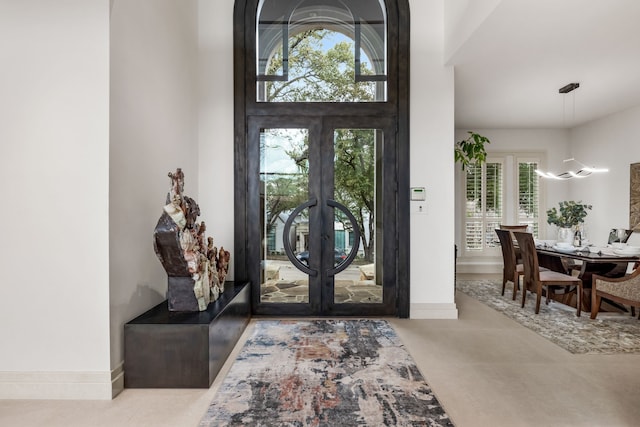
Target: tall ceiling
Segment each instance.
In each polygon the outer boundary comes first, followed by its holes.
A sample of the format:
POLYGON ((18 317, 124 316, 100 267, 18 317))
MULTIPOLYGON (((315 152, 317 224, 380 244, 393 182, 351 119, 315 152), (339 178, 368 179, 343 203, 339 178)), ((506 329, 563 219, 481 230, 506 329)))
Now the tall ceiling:
MULTIPOLYGON (((447 64, 455 67, 455 127, 462 129, 503 128, 568 128, 621 111, 640 104, 640 0, 483 0, 490 5, 467 37, 448 53, 447 64), (574 81, 581 87, 565 95, 558 92, 560 88, 574 81)), ((478 0, 457 1, 468 4, 478 0)))

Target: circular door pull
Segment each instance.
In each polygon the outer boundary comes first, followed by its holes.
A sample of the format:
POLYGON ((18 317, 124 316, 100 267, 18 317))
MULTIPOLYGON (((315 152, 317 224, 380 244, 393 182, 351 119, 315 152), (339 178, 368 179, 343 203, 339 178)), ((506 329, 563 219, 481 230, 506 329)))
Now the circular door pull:
POLYGON ((290 229, 296 216, 297 216, 305 209, 317 205, 317 199, 313 198, 295 208, 293 212, 289 216, 285 224, 283 232, 283 244, 285 253, 292 264, 301 271, 309 275, 314 277, 318 275, 318 271, 310 268, 299 260, 296 257, 291 246, 290 229))
POLYGON ((347 257, 343 262, 331 269, 327 270, 327 276, 334 276, 347 268, 353 261, 357 255, 360 243, 361 236, 357 221, 353 215, 348 209, 347 207, 334 200, 327 200, 327 205, 334 208, 337 208, 344 213, 352 224, 354 236, 354 242, 350 252, 347 257))

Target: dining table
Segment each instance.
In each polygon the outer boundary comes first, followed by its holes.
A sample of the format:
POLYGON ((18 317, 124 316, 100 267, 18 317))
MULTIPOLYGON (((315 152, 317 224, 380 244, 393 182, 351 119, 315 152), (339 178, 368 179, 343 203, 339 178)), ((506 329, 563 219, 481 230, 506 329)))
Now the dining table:
MULTIPOLYGON (((587 248, 567 249, 541 244, 543 245, 536 245, 539 266, 567 274, 571 274, 571 270, 578 270, 578 278, 582 279, 583 290, 590 290, 592 283, 592 274, 609 277, 621 277, 626 274, 630 263, 635 263, 640 261, 640 257, 636 255, 624 254, 609 248, 596 252, 592 252, 587 248), (575 261, 581 261, 577 264, 575 261)), ((590 299, 583 294, 582 298, 584 309, 590 310, 590 299)))
POLYGON ((620 277, 626 274, 629 264, 640 261, 640 257, 636 255, 624 254, 609 248, 603 251, 593 252, 587 248, 569 249, 561 249, 553 246, 543 245, 537 245, 536 249, 538 256, 539 265, 554 271, 565 273, 569 273, 568 268, 569 260, 581 262, 573 264, 579 267, 578 277, 582 280, 584 285, 590 286, 592 273, 608 277, 620 277))

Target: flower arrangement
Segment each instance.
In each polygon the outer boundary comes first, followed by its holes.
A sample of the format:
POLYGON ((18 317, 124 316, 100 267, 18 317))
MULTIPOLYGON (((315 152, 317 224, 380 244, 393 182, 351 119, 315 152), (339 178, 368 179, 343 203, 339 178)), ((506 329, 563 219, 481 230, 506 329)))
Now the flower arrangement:
POLYGON ((582 223, 587 215, 587 210, 592 210, 592 205, 582 204, 581 200, 577 202, 573 201, 561 201, 559 204, 559 210, 554 207, 546 211, 547 215, 547 223, 555 225, 562 228, 573 228, 582 223))

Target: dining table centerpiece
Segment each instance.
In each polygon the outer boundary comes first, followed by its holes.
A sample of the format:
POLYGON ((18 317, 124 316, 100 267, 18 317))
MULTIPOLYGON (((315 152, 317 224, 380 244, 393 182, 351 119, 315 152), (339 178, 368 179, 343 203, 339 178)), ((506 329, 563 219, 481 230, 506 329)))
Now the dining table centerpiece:
POLYGON ((592 209, 592 205, 584 204, 580 201, 571 201, 560 201, 558 210, 554 207, 546 211, 547 217, 547 223, 558 227, 558 242, 564 242, 573 244, 575 234, 579 226, 583 223, 588 213, 587 211, 592 209))

